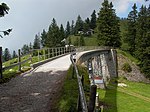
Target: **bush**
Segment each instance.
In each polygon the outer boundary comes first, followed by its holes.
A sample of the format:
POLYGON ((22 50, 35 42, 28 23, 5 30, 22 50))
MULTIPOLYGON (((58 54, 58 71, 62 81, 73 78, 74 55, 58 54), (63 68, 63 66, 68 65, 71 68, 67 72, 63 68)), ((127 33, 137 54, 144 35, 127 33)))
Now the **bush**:
POLYGON ((130 67, 129 63, 124 63, 122 67, 122 70, 125 72, 131 72, 132 70, 131 65, 130 67))

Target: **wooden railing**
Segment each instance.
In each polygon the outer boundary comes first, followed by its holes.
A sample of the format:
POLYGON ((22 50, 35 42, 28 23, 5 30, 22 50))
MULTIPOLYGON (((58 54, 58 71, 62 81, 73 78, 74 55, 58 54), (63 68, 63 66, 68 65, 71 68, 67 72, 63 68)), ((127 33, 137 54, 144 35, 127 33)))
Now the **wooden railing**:
MULTIPOLYGON (((81 106, 81 111, 80 109, 79 111, 80 108, 77 109, 79 110, 77 111, 88 112, 86 100, 83 87, 82 84, 83 86, 83 82, 81 81, 81 77, 80 76, 76 65, 73 58, 73 54, 71 54, 70 58, 76 73, 77 77, 79 92, 79 96, 78 103, 78 107, 81 106), (81 104, 81 105, 80 106, 80 104, 81 104)), ((83 78, 83 77, 82 76, 82 78, 83 78)))
POLYGON ((37 49, 33 49, 27 53, 22 55, 21 56, 21 51, 19 48, 18 53, 18 58, 17 56, 18 60, 17 58, 18 61, 14 64, 8 65, 10 66, 3 67, 2 56, 2 47, 0 47, 0 79, 4 78, 3 77, 3 71, 8 70, 14 67, 18 66, 18 71, 21 71, 21 68, 23 64, 29 61, 31 61, 32 65, 33 64, 32 60, 33 58, 37 58, 39 60, 35 62, 39 62, 50 58, 59 56, 64 54, 69 53, 73 51, 74 51, 74 47, 63 47, 49 48, 37 49), (30 56, 27 59, 23 60, 20 58, 25 56, 30 56))
POLYGON ((91 85, 90 86, 90 93, 88 106, 87 104, 84 91, 83 87, 84 83, 84 75, 81 75, 80 77, 76 64, 76 59, 73 59, 74 56, 72 55, 76 53, 72 53, 70 57, 72 63, 74 68, 73 70, 75 70, 77 77, 79 92, 79 97, 77 105, 78 109, 79 112, 81 111, 84 112, 94 112, 96 108, 95 109, 96 94, 97 86, 95 84, 94 79, 92 76, 93 80, 93 84, 91 85))

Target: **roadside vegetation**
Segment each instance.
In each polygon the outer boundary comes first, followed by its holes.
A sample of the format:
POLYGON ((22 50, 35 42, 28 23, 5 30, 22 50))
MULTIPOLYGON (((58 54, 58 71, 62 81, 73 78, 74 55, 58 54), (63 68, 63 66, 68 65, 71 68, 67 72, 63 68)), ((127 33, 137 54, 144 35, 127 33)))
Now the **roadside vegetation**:
MULTIPOLYGON (((18 66, 16 66, 8 70, 3 71, 3 77, 4 78, 0 79, 0 83, 3 83, 8 81, 12 78, 22 73, 31 69, 30 65, 36 62, 38 62, 38 57, 33 57, 32 59, 32 63, 31 61, 27 61, 26 63, 22 64, 21 71, 18 71, 18 66)), ((9 66, 13 64, 18 63, 18 58, 13 58, 15 59, 12 59, 8 61, 4 62, 2 66, 5 67, 9 66)), ((25 60, 29 58, 30 56, 31 55, 27 55, 23 57, 21 57, 21 60, 25 60)))
MULTIPOLYGON (((21 65, 21 71, 18 71, 18 66, 16 66, 8 70, 3 71, 3 77, 4 78, 0 79, 0 83, 4 83, 8 81, 12 78, 31 69, 31 65, 39 61, 45 60, 44 59, 44 55, 42 55, 43 53, 42 50, 40 54, 41 54, 41 55, 39 59, 36 52, 34 52, 32 57, 32 61, 30 60, 21 65)), ((13 58, 13 59, 6 61, 1 65, 4 67, 5 67, 18 63, 18 58, 13 58)), ((22 57, 21 56, 21 61, 28 60, 26 59, 30 58, 30 54, 29 54, 27 55, 26 55, 22 57)))
MULTIPOLYGON (((79 92, 78 88, 78 84, 76 75, 77 74, 73 73, 73 66, 71 65, 69 69, 65 80, 64 83, 61 94, 62 94, 60 100, 59 100, 57 105, 58 111, 63 112, 76 112, 77 110, 78 94, 79 93, 78 90, 79 92), (72 75, 74 74, 74 76, 72 75)), ((79 73, 80 75, 84 75, 84 90, 86 97, 86 98, 88 102, 90 88, 88 75, 87 70, 85 67, 79 66, 78 67, 79 73)))
POLYGON ((102 109, 103 107, 102 112, 138 112, 136 111, 143 112, 149 112, 150 110, 150 106, 149 108, 150 102, 150 94, 149 96, 150 90, 150 85, 148 84, 133 82, 131 82, 121 78, 118 79, 116 79, 108 84, 108 86, 106 90, 98 89, 98 92, 100 96, 100 102, 102 109), (126 87, 118 87, 116 82, 121 83, 123 83, 127 85, 126 87))

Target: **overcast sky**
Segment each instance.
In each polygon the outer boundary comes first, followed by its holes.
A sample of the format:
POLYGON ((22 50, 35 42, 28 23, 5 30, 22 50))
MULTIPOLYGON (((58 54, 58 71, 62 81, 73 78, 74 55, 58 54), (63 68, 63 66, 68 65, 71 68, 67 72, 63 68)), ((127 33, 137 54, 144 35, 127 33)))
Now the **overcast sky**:
MULTIPOLYGON (((31 42, 33 43, 34 38, 36 34, 41 33, 44 28, 47 32, 47 30, 50 24, 51 24, 52 18, 56 19, 58 25, 63 24, 65 28, 66 26, 67 21, 77 20, 76 19, 79 14, 81 16, 83 20, 88 17, 90 17, 90 16, 94 9, 98 12, 100 8, 103 1, 104 0, 0 0, 0 3, 5 2, 3 3, 8 3, 7 4, 10 8, 9 14, 5 15, 5 16, 0 18, 0 30, 5 30, 9 28, 13 28, 13 30, 10 35, 3 38, 1 39, 0 37, 0 46, 3 46, 3 49, 7 47, 11 50, 16 50, 21 47, 25 44, 29 44, 31 42)), ((116 10, 117 15, 120 17, 127 17, 127 15, 131 9, 133 5, 133 3, 137 3, 138 8, 143 4, 148 6, 149 3, 150 5, 150 1, 146 2, 143 0, 109 0, 112 1, 116 10)))

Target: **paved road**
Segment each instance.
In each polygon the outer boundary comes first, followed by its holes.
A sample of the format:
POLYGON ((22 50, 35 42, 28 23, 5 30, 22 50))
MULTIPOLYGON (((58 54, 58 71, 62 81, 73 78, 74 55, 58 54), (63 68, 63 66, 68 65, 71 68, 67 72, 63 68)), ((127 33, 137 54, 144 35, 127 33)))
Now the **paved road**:
POLYGON ((51 112, 53 108, 53 103, 55 103, 55 98, 56 100, 58 96, 62 86, 66 72, 70 65, 71 64, 70 59, 70 55, 68 55, 52 61, 41 66, 33 72, 28 74, 23 74, 25 75, 18 76, 7 83, 0 85, 0 112, 51 112))

